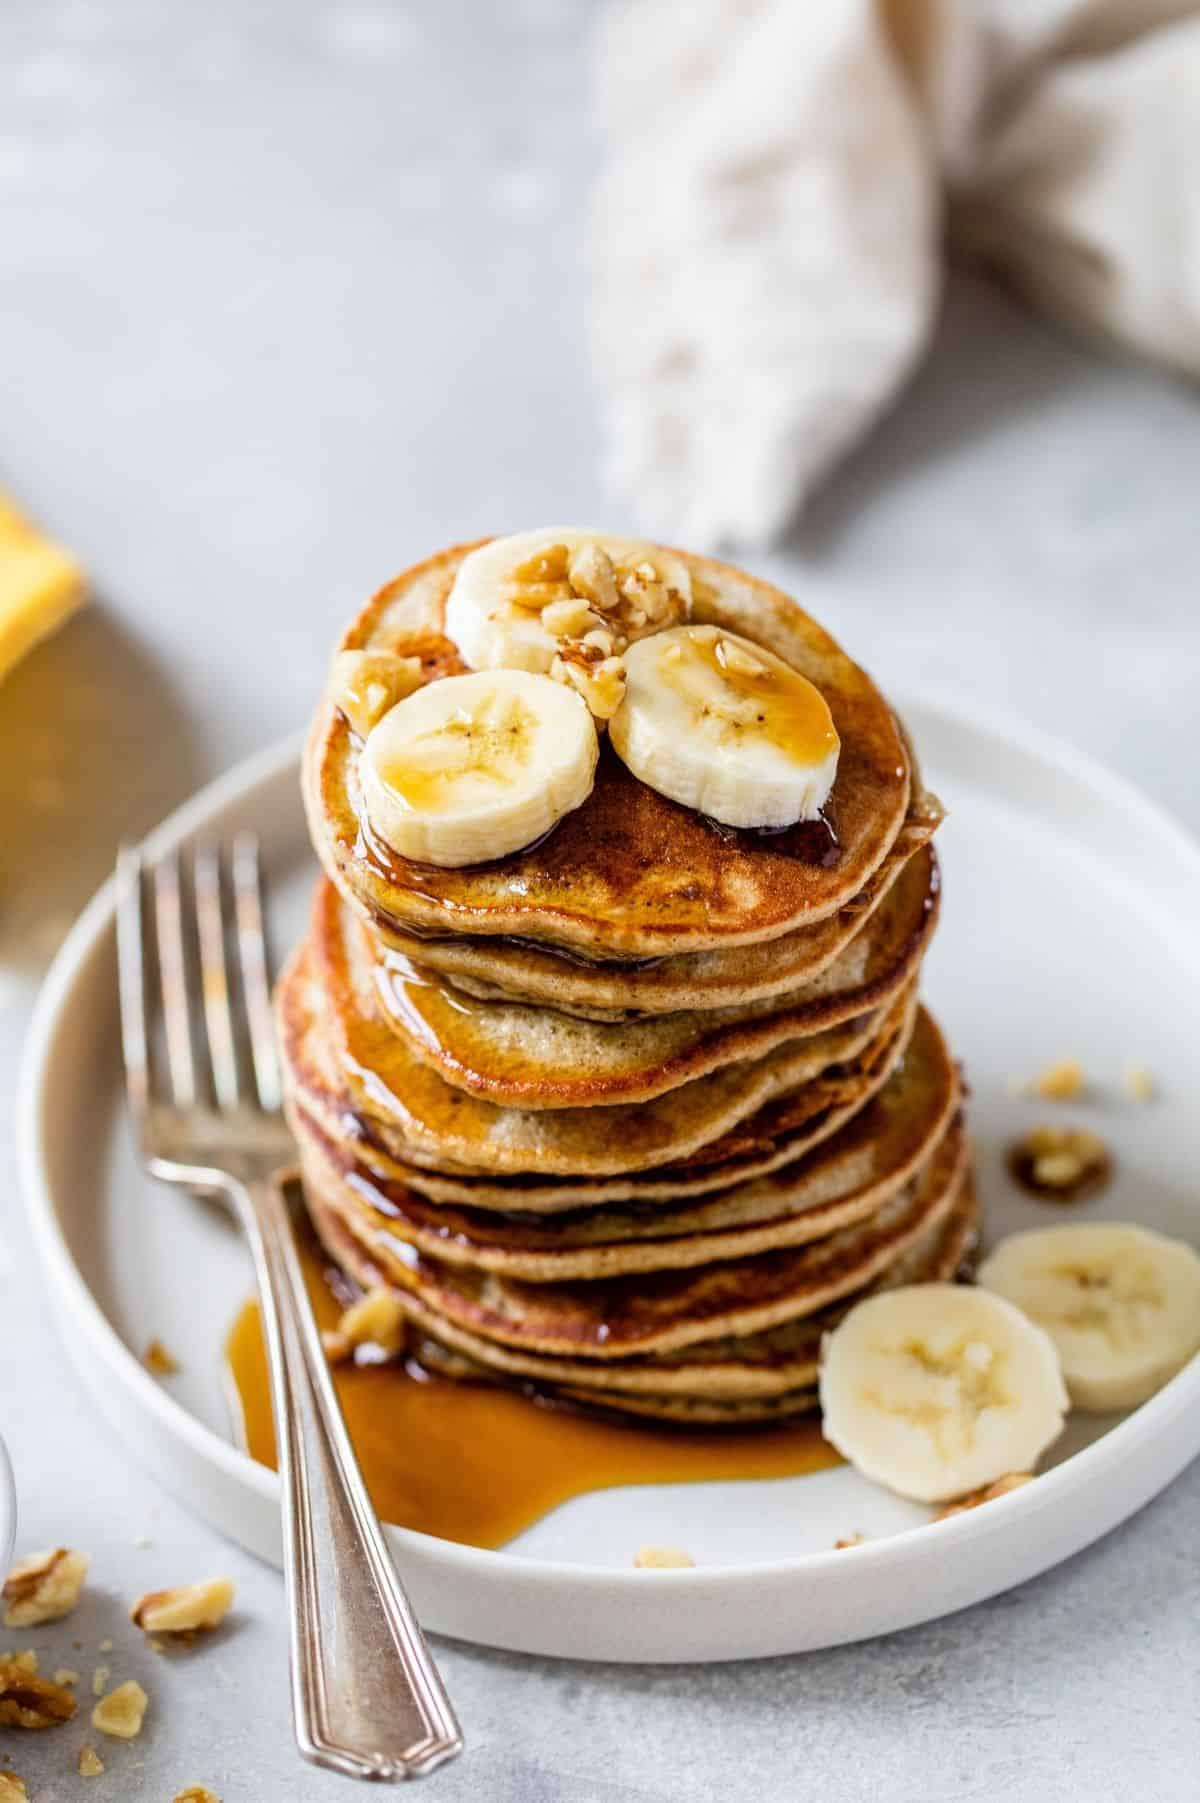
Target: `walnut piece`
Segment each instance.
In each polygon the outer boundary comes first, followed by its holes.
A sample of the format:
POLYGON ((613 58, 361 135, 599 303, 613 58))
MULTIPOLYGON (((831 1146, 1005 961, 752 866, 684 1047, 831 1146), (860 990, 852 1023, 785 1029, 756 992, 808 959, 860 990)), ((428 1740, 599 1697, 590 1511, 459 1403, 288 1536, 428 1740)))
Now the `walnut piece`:
POLYGON ((1081 1062, 1072 1058, 1059 1061, 1047 1067, 1026 1085, 1024 1092, 1044 1100, 1059 1101, 1070 1101, 1078 1099, 1086 1088, 1086 1078, 1081 1062))
POLYGON ((26 1729, 40 1729, 58 1725, 71 1719, 77 1708, 76 1700, 68 1689, 36 1674, 23 1659, 6 1656, 0 1659, 0 1727, 18 1727, 26 1729))
POLYGON ((203 1786, 190 1786, 175 1796, 172 1803, 221 1803, 221 1799, 209 1789, 203 1786))
POLYGON ((556 638, 583 639, 584 635, 603 626, 601 616, 592 612, 586 600, 581 597, 575 596, 568 599, 552 603, 542 610, 541 623, 550 634, 556 638))
POLYGON ((62 1618, 74 1608, 83 1586, 90 1562, 87 1555, 60 1547, 35 1553, 12 1567, 1 1592, 5 1606, 4 1624, 9 1627, 29 1627, 62 1618))
POLYGON ((1081 1128, 1038 1125, 1012 1145, 1008 1155, 1009 1169, 1016 1180, 1027 1191, 1040 1199, 1063 1203, 1074 1201, 1100 1190, 1111 1175, 1112 1159, 1104 1142, 1096 1133, 1081 1128))
POLYGON ((147 1345, 143 1357, 143 1363, 150 1372, 157 1376, 170 1376, 179 1372, 180 1366, 173 1354, 169 1351, 160 1339, 153 1337, 147 1345))
POLYGON ((866 1543, 867 1537, 857 1532, 848 1535, 835 1541, 834 1546, 835 1550, 843 1550, 855 1547, 866 1543))
POLYGON ((717 640, 716 655, 717 661, 721 668, 734 675, 753 677, 762 675, 768 667, 745 646, 728 637, 722 637, 717 640))
POLYGON ((78 1683, 80 1674, 72 1668, 60 1667, 54 1672, 54 1682, 66 1686, 72 1686, 78 1683))
POLYGON ((364 738, 390 709, 421 686, 423 673, 420 659, 382 651, 348 650, 337 653, 332 663, 326 689, 328 697, 344 716, 355 733, 364 738))
POLYGON ((396 1357, 404 1351, 407 1340, 406 1318, 402 1304, 396 1293, 383 1286, 377 1286, 364 1294, 344 1311, 335 1330, 322 1335, 327 1355, 335 1362, 349 1356, 360 1346, 376 1346, 387 1358, 396 1357))
POLYGON ((602 723, 612 718, 624 697, 625 687, 625 672, 622 660, 614 656, 601 658, 597 661, 572 655, 575 649, 571 647, 567 656, 555 656, 550 673, 553 678, 576 690, 583 698, 594 718, 602 723))
POLYGON ((648 1545, 639 1549, 634 1560, 634 1567, 640 1569, 677 1569, 694 1568, 695 1560, 683 1550, 670 1546, 648 1545))
POLYGON ((127 1680, 105 1696, 96 1704, 92 1712, 92 1725, 99 1731, 113 1738, 128 1739, 136 1738, 141 1730, 149 1699, 143 1687, 135 1680, 127 1680))
POLYGON ((8 1769, 0 1769, 0 1803, 21 1803, 29 1794, 23 1780, 14 1772, 8 1769))
POLYGON ((217 1577, 199 1582, 145 1594, 136 1601, 131 1610, 131 1620, 147 1634, 192 1634, 217 1627, 227 1614, 234 1600, 234 1584, 229 1577, 217 1577))
POLYGON ((109 1665, 101 1664, 94 1669, 91 1686, 93 1695, 99 1697, 103 1695, 107 1687, 111 1672, 109 1665))
POLYGON ((506 588, 507 603, 524 614, 539 613, 541 626, 556 643, 550 674, 582 695, 599 727, 604 725, 616 711, 624 696, 624 668, 621 657, 634 637, 687 619, 691 597, 666 580, 653 562, 631 549, 621 561, 596 541, 587 541, 569 553, 563 544, 550 544, 515 567, 506 588))
POLYGON ((613 564, 607 552, 596 543, 586 543, 577 549, 570 561, 567 573, 570 586, 576 595, 582 597, 604 613, 612 612, 620 604, 613 564))
POLYGON ((941 1521, 994 1499, 1033 1481, 1033 1473, 1018 1472, 1008 1474, 948 1504, 939 1511, 934 1520, 941 1521))
POLYGON ((78 1757, 78 1771, 81 1776, 88 1778, 101 1775, 106 1768, 94 1748, 89 1744, 85 1744, 81 1747, 78 1757))
POLYGON ((1154 1100, 1157 1094, 1157 1086, 1152 1075, 1143 1065, 1132 1064, 1127 1067, 1125 1074, 1125 1089, 1131 1100, 1144 1105, 1154 1100))

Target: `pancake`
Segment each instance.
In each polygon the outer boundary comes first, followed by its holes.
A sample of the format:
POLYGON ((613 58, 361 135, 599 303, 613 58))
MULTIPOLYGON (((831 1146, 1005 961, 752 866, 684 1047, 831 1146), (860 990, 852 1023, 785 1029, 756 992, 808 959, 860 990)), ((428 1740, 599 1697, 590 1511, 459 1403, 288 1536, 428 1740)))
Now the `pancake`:
POLYGON ((872 1144, 858 1162, 871 1173, 842 1191, 824 1170, 825 1183, 805 1184, 802 1166, 687 1205, 582 1210, 578 1217, 517 1217, 465 1211, 427 1202, 412 1192, 373 1180, 359 1168, 346 1171, 329 1144, 300 1118, 294 1121, 306 1183, 382 1250, 406 1257, 408 1247, 453 1264, 499 1272, 537 1283, 691 1267, 812 1241, 871 1214, 902 1185, 930 1148, 929 1140, 907 1136, 912 1155, 889 1167, 872 1144))
MULTIPOLYGON (((438 1323, 439 1339, 419 1338, 411 1348, 418 1363, 454 1376, 471 1378, 489 1375, 537 1385, 617 1392, 619 1396, 696 1397, 728 1400, 786 1394, 815 1384, 821 1335, 837 1323, 852 1304, 879 1289, 917 1281, 951 1281, 971 1257, 977 1237, 977 1207, 970 1179, 963 1183, 947 1217, 919 1239, 880 1278, 816 1315, 791 1321, 758 1334, 709 1340, 676 1352, 621 1361, 582 1361, 523 1352, 489 1341, 447 1322, 438 1323)), ((326 1249, 363 1289, 384 1282, 381 1268, 333 1215, 321 1215, 326 1249)), ((424 1329, 430 1317, 416 1305, 413 1324, 424 1329)), ((400 1291, 407 1308, 412 1300, 400 1291)))
POLYGON ((648 1100, 725 1066, 759 1058, 788 1041, 822 1031, 887 1004, 912 982, 937 921, 938 883, 934 852, 927 846, 913 858, 862 930, 814 982, 795 994, 730 1007, 603 1023, 566 1015, 540 1005, 468 998, 394 954, 379 956, 364 936, 364 955, 374 959, 376 994, 383 1013, 416 1058, 436 1069, 449 1084, 490 1101, 530 1109, 600 1106, 648 1100))
POLYGON ((530 1111, 497 1106, 454 1088, 414 1057, 383 1017, 375 996, 371 961, 353 955, 358 938, 329 884, 319 886, 311 933, 282 974, 277 990, 277 1014, 286 1085, 303 1103, 316 1094, 315 1117, 341 1114, 344 1132, 369 1141, 402 1162, 446 1169, 613 1175, 673 1161, 692 1153, 772 1101, 859 1052, 887 1027, 883 1010, 789 1044, 752 1063, 717 1071, 649 1102, 609 1108, 530 1111))
MULTIPOLYGON (((514 936, 599 957, 638 958, 768 940, 832 916, 853 900, 884 861, 906 817, 910 790, 910 761, 892 712, 872 681, 794 601, 772 586, 710 559, 690 557, 697 620, 718 623, 768 646, 814 682, 829 705, 842 744, 838 772, 825 817, 775 834, 731 830, 669 800, 636 779, 605 743, 590 796, 538 843, 495 863, 447 869, 406 861, 377 840, 365 818, 358 781, 359 741, 332 702, 321 702, 305 757, 304 792, 313 844, 327 872, 369 925, 419 933, 514 936)), ((471 545, 448 550, 398 577, 377 594, 344 635, 340 649, 367 648, 420 657, 427 681, 463 669, 455 647, 444 635, 444 604, 459 563, 471 545)))
POLYGON ((762 944, 747 944, 626 964, 593 961, 510 939, 460 936, 440 939, 401 933, 376 925, 373 930, 383 958, 392 951, 446 980, 455 988, 480 1000, 528 1002, 591 1020, 627 1019, 697 1009, 718 1009, 784 995, 817 980, 864 927, 908 865, 929 841, 943 818, 941 804, 928 792, 915 785, 905 823, 883 862, 856 897, 829 918, 762 944))
MULTIPOLYGON (((361 1238, 356 1218, 337 1217, 395 1289, 404 1292, 407 1310, 436 1338, 440 1322, 519 1350, 606 1361, 687 1346, 720 1336, 749 1334, 813 1314, 873 1281, 951 1212, 965 1171, 966 1139, 957 1131, 947 1135, 916 1180, 864 1221, 799 1248, 774 1251, 697 1268, 585 1281, 535 1284, 426 1257, 411 1246, 396 1247, 361 1238)), ((332 1212, 319 1191, 309 1189, 309 1208, 323 1236, 332 1212)))
POLYGON ((812 1240, 871 1214, 914 1175, 949 1129, 960 1100, 957 1080, 931 1022, 880 1095, 836 1134, 794 1165, 706 1197, 671 1203, 641 1200, 547 1215, 490 1212, 430 1202, 407 1187, 382 1180, 346 1157, 299 1112, 292 1116, 307 1185, 346 1220, 355 1217, 355 1232, 403 1258, 407 1246, 446 1262, 500 1272, 537 1282, 686 1267, 812 1240))

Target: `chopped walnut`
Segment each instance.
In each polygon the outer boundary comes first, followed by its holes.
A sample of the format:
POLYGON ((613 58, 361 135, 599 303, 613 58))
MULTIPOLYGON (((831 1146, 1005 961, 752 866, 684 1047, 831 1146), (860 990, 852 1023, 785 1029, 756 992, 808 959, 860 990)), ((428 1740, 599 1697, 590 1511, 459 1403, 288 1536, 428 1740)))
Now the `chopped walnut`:
POLYGON ((1023 1087, 1023 1093, 1052 1101, 1070 1101, 1080 1098, 1086 1087, 1086 1077, 1081 1063, 1076 1059, 1064 1059, 1047 1067, 1023 1087))
POLYGON ((10 1650, 0 1651, 0 1662, 6 1662, 27 1674, 37 1675, 39 1668, 39 1660, 37 1652, 32 1648, 20 1650, 10 1650))
POLYGON ((6 1769, 0 1769, 0 1803, 21 1803, 29 1794, 23 1780, 13 1771, 6 1769))
POLYGON ((579 596, 549 604, 542 610, 541 624, 554 638, 583 639, 584 635, 601 627, 601 618, 591 611, 586 600, 579 596))
POLYGON ((855 1547, 866 1543, 866 1537, 860 1533, 856 1532, 835 1541, 834 1550, 843 1550, 855 1547))
POLYGON ((54 1672, 54 1681, 60 1685, 69 1686, 75 1685, 79 1682, 80 1676, 79 1672, 71 1668, 61 1667, 54 1672))
POLYGON ((653 562, 632 550, 619 562, 601 545, 590 540, 569 553, 562 544, 550 544, 515 567, 506 591, 510 604, 525 613, 539 612, 541 625, 556 644, 550 674, 582 695, 599 726, 612 717, 624 695, 624 668, 619 660, 634 636, 685 620, 690 613, 690 595, 666 580, 653 562))
POLYGON ((96 1667, 93 1673, 91 1686, 93 1695, 98 1697, 103 1695, 111 1675, 111 1667, 102 1664, 96 1667))
POLYGON ((172 1803, 221 1803, 221 1799, 209 1789, 203 1786, 191 1786, 178 1793, 172 1803))
POLYGON ((87 1743, 81 1747, 78 1757, 78 1771, 81 1776, 88 1778, 101 1775, 105 1771, 105 1766, 93 1747, 87 1743))
POLYGON ((161 1340, 156 1337, 150 1340, 143 1355, 143 1362, 147 1369, 157 1376, 170 1376, 178 1373, 180 1369, 179 1363, 161 1340))
POLYGON ((607 552, 596 543, 588 543, 579 547, 570 560, 567 573, 570 584, 575 594, 585 599, 606 614, 617 608, 619 599, 613 564, 607 552))
POLYGON ((404 657, 385 651, 349 650, 340 652, 334 657, 327 684, 327 695, 344 716, 355 733, 364 738, 390 709, 421 686, 423 673, 420 658, 404 657))
POLYGON ((1016 1472, 1008 1474, 948 1504, 939 1511, 933 1520, 940 1521, 994 1499, 1033 1481, 1033 1473, 1016 1472))
POLYGON ((343 1363, 352 1357, 354 1347, 348 1336, 337 1329, 326 1329, 321 1331, 321 1342, 327 1360, 332 1364, 343 1363))
POLYGON ((98 1731, 115 1738, 128 1739, 136 1738, 141 1730, 149 1699, 143 1687, 135 1680, 127 1680, 99 1701, 92 1711, 92 1724, 98 1731))
POLYGON ((360 1346, 374 1346, 388 1358, 403 1354, 407 1341, 406 1319, 402 1303, 396 1293, 383 1286, 378 1286, 365 1293, 344 1311, 335 1330, 322 1334, 327 1356, 336 1362, 349 1356, 360 1346))
POLYGON ((59 1619, 71 1611, 78 1600, 89 1566, 88 1555, 60 1547, 32 1554, 12 1568, 3 1586, 4 1624, 10 1627, 28 1627, 59 1619))
POLYGON ((1153 1076, 1143 1065, 1132 1064, 1127 1067, 1125 1074, 1125 1084, 1126 1092, 1132 1100, 1140 1104, 1145 1104, 1155 1100, 1157 1089, 1153 1076))
POLYGON ((26 1729, 43 1729, 71 1720, 77 1709, 76 1699, 67 1688, 39 1676, 19 1658, 0 1657, 0 1727, 18 1727, 26 1729))
POLYGON ((132 1622, 148 1634, 192 1634, 217 1627, 228 1612, 234 1600, 234 1585, 229 1577, 219 1577, 191 1584, 145 1594, 135 1602, 130 1612, 132 1622))
POLYGON ((1088 1129, 1039 1125, 1011 1146, 1008 1157, 1010 1171, 1023 1188, 1040 1199, 1070 1203, 1103 1188, 1111 1173, 1112 1160, 1104 1141, 1088 1129))
POLYGON ((618 657, 607 657, 594 662, 556 656, 549 672, 553 678, 573 688, 581 695, 595 719, 604 722, 612 718, 624 697, 625 687, 624 665, 618 657))
POLYGON ((669 1546, 646 1545, 640 1549, 634 1558, 634 1567, 640 1569, 679 1569, 695 1567, 695 1560, 683 1550, 669 1546))
POLYGON ((737 640, 727 637, 720 637, 717 642, 716 657, 721 668, 735 675, 750 677, 763 675, 767 667, 762 660, 737 640))

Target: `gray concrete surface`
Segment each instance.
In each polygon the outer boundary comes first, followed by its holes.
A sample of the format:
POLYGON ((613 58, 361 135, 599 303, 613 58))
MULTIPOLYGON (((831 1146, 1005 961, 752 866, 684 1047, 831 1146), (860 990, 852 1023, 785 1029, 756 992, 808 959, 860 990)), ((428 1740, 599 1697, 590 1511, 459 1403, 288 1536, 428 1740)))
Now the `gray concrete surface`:
MULTIPOLYGON (((584 317, 583 209, 594 152, 586 122, 587 3, 341 5, 285 0, 10 0, 0 11, 0 481, 76 549, 94 575, 100 604, 0 689, 0 1415, 20 1476, 26 1542, 75 1541, 93 1551, 97 1581, 76 1632, 87 1648, 118 1630, 122 1599, 149 1581, 229 1565, 240 1584, 239 1625, 201 1659, 156 1662, 153 1725, 94 1793, 140 1803, 206 1782, 229 1803, 310 1803, 351 1794, 349 1784, 301 1769, 288 1741, 280 1583, 144 1482, 88 1410, 49 1330, 17 1203, 9 1110, 33 981, 71 915, 108 866, 116 835, 142 828, 206 777, 303 721, 339 621, 387 572, 444 541, 548 519, 624 520, 602 488, 584 317)), ((830 486, 787 551, 759 563, 794 586, 882 679, 1017 712, 1101 755, 1200 827, 1196 477, 1200 409, 1184 388, 1093 354, 972 281, 956 281, 928 368, 872 442, 830 486)), ((471 1748, 429 1794, 499 1803, 890 1798, 890 1802, 1193 1799, 1200 1781, 1197 1579, 1198 1466, 1133 1522, 1048 1577, 968 1613, 880 1643, 799 1659, 703 1670, 584 1668, 447 1646, 441 1650, 471 1748)), ((78 1796, 72 1731, 0 1743, 40 1800, 78 1796)))

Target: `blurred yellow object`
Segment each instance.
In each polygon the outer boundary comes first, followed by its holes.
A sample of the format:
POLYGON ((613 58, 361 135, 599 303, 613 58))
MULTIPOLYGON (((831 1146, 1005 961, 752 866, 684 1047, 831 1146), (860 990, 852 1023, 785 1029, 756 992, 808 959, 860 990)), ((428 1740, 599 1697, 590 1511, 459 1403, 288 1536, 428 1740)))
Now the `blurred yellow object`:
POLYGON ((41 535, 4 497, 0 495, 0 680, 40 640, 53 632, 84 602, 85 584, 81 568, 66 551, 41 535))

